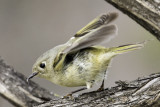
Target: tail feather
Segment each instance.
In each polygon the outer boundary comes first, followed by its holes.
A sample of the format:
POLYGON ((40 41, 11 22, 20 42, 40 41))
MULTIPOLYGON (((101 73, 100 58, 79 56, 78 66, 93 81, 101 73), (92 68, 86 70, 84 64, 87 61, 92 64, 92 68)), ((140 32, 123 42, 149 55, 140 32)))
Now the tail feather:
POLYGON ((144 47, 145 42, 142 43, 134 44, 123 45, 118 47, 113 47, 112 52, 116 54, 120 54, 128 52, 133 50, 142 49, 140 48, 144 47))

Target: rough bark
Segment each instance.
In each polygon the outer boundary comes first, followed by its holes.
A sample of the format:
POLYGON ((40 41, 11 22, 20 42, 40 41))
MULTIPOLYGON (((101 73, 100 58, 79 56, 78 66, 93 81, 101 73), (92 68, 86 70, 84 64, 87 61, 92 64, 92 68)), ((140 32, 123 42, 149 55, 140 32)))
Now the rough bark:
POLYGON ((92 92, 83 94, 73 100, 60 99, 58 100, 53 100, 49 102, 47 102, 43 104, 38 105, 37 107, 53 106, 57 107, 64 106, 79 107, 77 106, 92 107, 117 107, 131 106, 138 107, 152 107, 150 106, 159 107, 160 105, 160 73, 156 73, 158 74, 153 74, 146 77, 138 78, 138 79, 131 82, 117 81, 117 86, 113 87, 109 89, 105 89, 104 91, 98 92, 92 92))
POLYGON ((160 0, 104 0, 107 2, 111 4, 124 13, 134 20, 139 24, 145 28, 145 29, 151 33, 159 40, 160 40, 160 0))

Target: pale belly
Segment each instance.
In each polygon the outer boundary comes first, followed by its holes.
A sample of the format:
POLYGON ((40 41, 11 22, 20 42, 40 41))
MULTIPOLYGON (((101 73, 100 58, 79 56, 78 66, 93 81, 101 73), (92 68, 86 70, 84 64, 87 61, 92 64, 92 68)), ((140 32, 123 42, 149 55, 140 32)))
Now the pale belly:
POLYGON ((69 87, 86 86, 87 81, 88 82, 92 82, 94 84, 95 82, 102 81, 104 79, 107 68, 109 61, 109 60, 107 61, 103 59, 105 58, 103 58, 99 60, 99 57, 98 59, 96 58, 101 56, 96 56, 95 54, 89 53, 84 53, 83 55, 79 56, 78 56, 74 59, 72 63, 68 64, 64 71, 62 71, 64 76, 63 76, 64 78, 60 80, 62 80, 60 84, 61 85, 69 87))

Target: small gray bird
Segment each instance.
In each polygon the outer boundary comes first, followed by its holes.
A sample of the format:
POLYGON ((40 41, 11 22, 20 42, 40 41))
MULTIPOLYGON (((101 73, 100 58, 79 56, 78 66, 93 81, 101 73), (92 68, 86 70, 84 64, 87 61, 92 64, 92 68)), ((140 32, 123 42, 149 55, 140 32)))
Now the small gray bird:
POLYGON ((102 85, 100 86, 99 90, 103 90, 104 88, 104 78, 109 64, 112 58, 117 55, 120 54, 134 50, 139 49, 144 46, 144 43, 134 44, 125 45, 121 46, 108 48, 101 46, 96 46, 104 41, 108 41, 112 38, 117 34, 117 26, 110 23, 115 20, 117 18, 118 14, 119 13, 113 12, 107 14, 103 14, 92 21, 79 31, 66 43, 55 47, 46 52, 38 58, 32 69, 33 73, 28 77, 27 81, 35 76, 41 77, 46 79, 54 83, 63 86, 70 87, 87 86, 85 87, 80 89, 72 92, 67 95, 71 95, 76 92, 86 89, 90 89, 93 85, 93 84, 97 82, 102 81, 102 85))

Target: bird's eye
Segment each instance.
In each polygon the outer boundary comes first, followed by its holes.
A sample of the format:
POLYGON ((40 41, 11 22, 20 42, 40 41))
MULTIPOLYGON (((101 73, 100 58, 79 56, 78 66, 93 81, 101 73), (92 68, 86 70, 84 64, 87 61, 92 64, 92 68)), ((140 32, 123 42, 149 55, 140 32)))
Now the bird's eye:
POLYGON ((39 64, 40 68, 43 68, 44 69, 46 65, 45 61, 44 63, 43 61, 41 64, 40 62, 40 66, 39 64))

